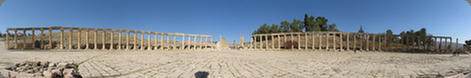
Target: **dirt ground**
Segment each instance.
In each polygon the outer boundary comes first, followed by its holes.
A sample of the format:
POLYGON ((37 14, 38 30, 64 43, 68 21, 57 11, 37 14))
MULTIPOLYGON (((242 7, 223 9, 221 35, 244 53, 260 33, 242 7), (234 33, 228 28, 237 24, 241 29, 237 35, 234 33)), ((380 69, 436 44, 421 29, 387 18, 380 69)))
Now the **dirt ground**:
POLYGON ((336 52, 314 51, 303 51, 299 50, 287 51, 266 51, 244 50, 203 50, 173 51, 159 50, 151 51, 133 50, 129 51, 121 50, 72 50, 68 51, 62 50, 19 51, 17 50, 5 50, 3 43, 0 43, 0 70, 4 70, 7 66, 18 62, 29 61, 73 62, 80 63, 79 70, 84 77, 121 77, 125 78, 146 77, 160 78, 167 77, 173 78, 177 77, 186 78, 194 78, 196 72, 201 71, 209 72, 209 78, 231 78, 235 77, 250 78, 338 78, 403 78, 441 75, 450 75, 463 72, 469 72, 471 69, 471 57, 467 55, 455 56, 448 54, 417 54, 405 53, 383 52, 336 52))

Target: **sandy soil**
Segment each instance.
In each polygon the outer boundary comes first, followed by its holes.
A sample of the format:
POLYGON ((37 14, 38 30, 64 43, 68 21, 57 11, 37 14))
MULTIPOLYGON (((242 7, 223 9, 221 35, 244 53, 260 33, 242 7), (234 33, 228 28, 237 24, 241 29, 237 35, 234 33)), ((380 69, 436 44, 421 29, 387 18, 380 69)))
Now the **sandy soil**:
POLYGON ((4 70, 6 66, 17 62, 30 61, 46 61, 57 62, 61 61, 70 62, 83 62, 79 67, 80 73, 85 77, 121 77, 125 78, 144 77, 152 77, 156 78, 169 77, 173 78, 178 77, 189 78, 193 78, 195 73, 199 71, 208 71, 210 78, 230 78, 234 77, 253 78, 258 78, 262 77, 269 78, 291 78, 295 77, 300 78, 391 78, 402 78, 417 77, 421 75, 450 75, 454 73, 465 72, 471 70, 471 57, 466 55, 458 56, 452 56, 449 54, 416 54, 404 53, 382 52, 327 52, 317 51, 313 52, 307 51, 265 51, 235 50, 213 51, 208 50, 192 51, 148 51, 134 50, 130 51, 118 50, 87 50, 79 51, 75 50, 67 51, 50 51, 46 50, 38 51, 27 51, 5 50, 3 43, 1 43, 0 58, 0 70, 4 70))

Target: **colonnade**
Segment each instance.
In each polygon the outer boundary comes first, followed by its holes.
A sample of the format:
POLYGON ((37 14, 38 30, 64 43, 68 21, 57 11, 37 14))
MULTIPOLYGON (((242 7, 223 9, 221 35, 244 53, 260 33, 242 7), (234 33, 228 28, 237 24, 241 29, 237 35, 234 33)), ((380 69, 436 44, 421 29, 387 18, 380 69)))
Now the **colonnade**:
MULTIPOLYGON (((439 51, 450 50, 449 46, 451 46, 451 37, 427 36, 427 38, 432 38, 436 41, 437 38, 440 39, 440 43, 435 48, 434 44, 426 44, 426 40, 414 41, 418 43, 410 43, 410 41, 400 42, 399 39, 401 39, 398 35, 393 35, 395 42, 391 43, 386 42, 391 39, 385 34, 363 33, 339 32, 290 32, 288 33, 281 33, 259 34, 254 34, 250 36, 250 39, 246 47, 248 49, 276 50, 282 49, 286 49, 311 50, 327 50, 342 51, 346 50, 375 51, 382 51, 392 49, 392 47, 385 45, 389 44, 404 45, 406 46, 400 46, 399 48, 407 49, 407 50, 411 49, 410 46, 414 48, 427 49, 439 51), (445 40, 443 46, 441 40, 443 39, 445 40), (446 46, 448 48, 442 48, 446 46), (449 43, 446 41, 449 40, 449 43)), ((402 39, 409 40, 416 40, 419 38, 408 37, 402 38, 402 39)))
POLYGON ((432 36, 434 37, 428 37, 430 38, 434 41, 438 43, 436 46, 431 46, 434 47, 432 50, 441 52, 445 51, 449 51, 452 49, 449 49, 453 46, 458 47, 458 39, 456 39, 456 43, 455 44, 457 45, 453 45, 453 39, 450 37, 432 36))
POLYGON ((124 30, 114 29, 92 28, 83 28, 61 27, 43 27, 39 28, 7 28, 6 46, 10 49, 90 49, 113 50, 159 50, 157 49, 165 50, 169 50, 186 49, 191 50, 204 49, 208 49, 215 48, 215 43, 213 43, 213 37, 210 35, 184 34, 182 33, 172 33, 152 32, 146 31, 124 30), (19 36, 18 31, 23 31, 23 35, 19 36), (10 31, 13 31, 13 39, 9 38, 11 37, 10 31), (37 30, 39 30, 39 35, 36 35, 37 30), (12 39, 13 43, 10 43, 12 39), (36 44, 39 42, 41 44, 36 44), (44 32, 47 31, 47 34, 44 32))

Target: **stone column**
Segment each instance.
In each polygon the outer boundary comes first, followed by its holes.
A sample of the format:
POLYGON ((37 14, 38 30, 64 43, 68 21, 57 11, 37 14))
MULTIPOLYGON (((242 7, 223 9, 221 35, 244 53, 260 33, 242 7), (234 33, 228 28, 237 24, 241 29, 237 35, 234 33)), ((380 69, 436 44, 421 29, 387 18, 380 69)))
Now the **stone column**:
POLYGON ((310 35, 306 32, 302 33, 304 34, 304 39, 305 37, 304 42, 304 49, 307 50, 308 48, 308 35, 310 35))
POLYGON ((268 34, 271 36, 271 41, 270 45, 271 43, 271 48, 269 49, 275 49, 275 37, 274 36, 276 35, 272 34, 268 34))
POLYGON ((200 43, 201 41, 200 45, 201 47, 199 48, 203 49, 204 47, 204 41, 205 43, 204 36, 202 35, 200 35, 200 40, 201 38, 200 43))
POLYGON ((336 41, 337 43, 336 38, 337 33, 335 32, 332 33, 333 43, 333 50, 336 51, 337 50, 337 46, 336 41))
POLYGON ((257 47, 257 35, 252 35, 253 39, 254 39, 253 42, 253 49, 257 49, 258 45, 257 47))
POLYGON ((319 50, 322 50, 322 40, 324 32, 323 34, 323 32, 319 32, 318 35, 319 39, 318 37, 319 40, 318 45, 319 43, 318 47, 319 45, 319 50))
POLYGON ((446 38, 447 40, 445 41, 449 40, 449 43, 446 43, 446 50, 444 51, 449 51, 450 50, 449 45, 451 48, 452 43, 451 45, 452 41, 452 39, 450 37, 446 38))
POLYGON ((252 49, 253 45, 253 39, 252 41, 253 37, 254 36, 250 35, 249 40, 249 48, 247 49, 252 49))
POLYGON ((174 34, 172 35, 173 37, 173 44, 172 49, 176 49, 177 45, 177 44, 176 40, 177 42, 176 37, 178 35, 174 34))
POLYGON ((86 39, 85 44, 86 42, 86 48, 84 49, 89 49, 89 29, 87 27, 86 32, 86 39))
POLYGON ((94 48, 95 50, 98 49, 98 41, 97 43, 98 30, 96 27, 94 30, 94 48))
POLYGON ((459 47, 458 46, 458 38, 456 38, 455 51, 457 51, 459 47))
POLYGON ((263 39, 263 35, 261 34, 257 35, 259 36, 259 49, 263 49, 264 45, 263 41, 262 43, 263 39))
POLYGON ((266 43, 262 42, 263 40, 263 34, 259 34, 259 39, 260 37, 259 41, 259 45, 260 49, 264 49, 264 44, 266 43))
MULTIPOLYGON (((69 47, 67 48, 72 49, 73 49, 72 44, 73 46, 73 29, 71 27, 69 30, 69 40, 68 38, 69 43, 69 47)), ((42 30, 41 28, 41 32, 42 34, 42 30)), ((42 41, 42 40, 41 39, 41 41, 42 41)), ((41 44, 42 46, 42 43, 41 44)))
POLYGON ((140 50, 144 50, 144 35, 145 33, 141 31, 142 32, 138 32, 141 34, 140 45, 140 50))
POLYGON ((191 39, 192 35, 187 35, 188 39, 187 38, 188 42, 187 40, 188 44, 187 43, 188 47, 187 50, 191 49, 192 44, 191 39))
POLYGON ((262 46, 263 48, 261 49, 267 50, 269 48, 268 39, 268 35, 267 34, 263 34, 262 37, 263 40, 261 40, 265 42, 260 43, 264 45, 262 46))
POLYGON ((53 49, 52 42, 53 41, 52 38, 53 37, 52 34, 52 28, 49 28, 49 48, 52 49, 53 49))
POLYGON ((138 50, 137 47, 137 31, 132 31, 134 36, 132 37, 134 37, 133 40, 133 50, 138 50))
POLYGON ((149 32, 148 33, 148 39, 147 46, 147 50, 152 50, 151 47, 151 34, 153 33, 149 32))
POLYGON ((117 46, 120 51, 122 48, 122 31, 120 30, 118 30, 119 34, 118 35, 118 46, 117 46))
POLYGON ((166 44, 167 49, 170 49, 170 37, 169 39, 170 34, 168 33, 166 33, 167 37, 166 35, 166 41, 165 46, 166 44))
POLYGON ((203 49, 203 45, 202 47, 203 43, 202 42, 203 40, 201 35, 198 37, 200 38, 199 43, 199 48, 202 49, 203 49))
POLYGON ((6 37, 7 49, 10 49, 10 34, 8 28, 6 31, 6 37))
POLYGON ((265 42, 261 42, 265 40, 263 39, 267 39, 265 37, 265 34, 261 34, 260 36, 261 37, 260 40, 261 47, 260 45, 261 49, 265 49, 267 45, 266 46, 266 41, 265 42))
POLYGON ((366 33, 366 50, 369 51, 370 49, 370 47, 369 44, 370 46, 369 41, 370 36, 371 38, 370 34, 366 33))
POLYGON ((325 43, 326 41, 326 50, 330 50, 329 46, 330 48, 329 42, 330 44, 329 39, 329 38, 331 34, 330 32, 327 32, 327 34, 325 38, 326 38, 325 41, 326 39, 325 43))
POLYGON ((163 47, 164 39, 164 34, 162 33, 160 33, 161 37, 160 44, 160 49, 163 49, 164 45, 163 47))
POLYGON ((369 35, 371 36, 372 40, 372 41, 371 44, 372 42, 371 48, 374 52, 376 49, 376 35, 374 34, 369 35))
POLYGON ((382 39, 384 38, 384 36, 382 33, 380 36, 379 34, 379 43, 378 50, 381 51, 383 41, 386 41, 382 39))
POLYGON ((353 50, 356 50, 356 45, 357 47, 356 40, 357 35, 358 37, 357 33, 353 33, 353 50))
POLYGON ((185 34, 181 34, 182 38, 181 36, 182 40, 181 41, 181 45, 180 49, 183 49, 181 50, 185 49, 185 34))
POLYGON ((449 44, 450 48, 446 48, 450 51, 452 51, 451 47, 453 44, 453 40, 452 42, 453 39, 451 37, 449 38, 450 42, 449 44))
POLYGON ((344 45, 343 41, 343 37, 344 33, 342 32, 339 33, 340 39, 339 38, 340 42, 340 51, 341 51, 345 50, 343 48, 343 43, 344 45))
MULTIPOLYGON (((15 32, 14 37, 14 41, 15 45, 14 48, 17 49, 18 49, 19 45, 18 44, 18 33, 17 35, 18 30, 16 29, 14 29, 14 34, 15 32)), ((41 46, 43 46, 42 43, 41 46)), ((42 40, 41 39, 41 41, 42 41, 42 40)))
POLYGON ((346 42, 345 46, 346 44, 346 49, 344 50, 348 50, 346 51, 350 50, 350 40, 349 42, 350 38, 350 35, 349 37, 350 33, 348 31, 346 34, 346 42))
POLYGON ((264 34, 265 42, 265 49, 269 49, 268 38, 268 34, 264 34))
POLYGON ((264 34, 260 34, 259 37, 260 35, 260 42, 259 40, 260 44, 260 49, 263 49, 263 51, 266 45, 266 42, 262 42, 264 41, 264 37, 266 39, 264 34))
POLYGON ((130 46, 129 44, 130 38, 129 40, 130 32, 128 29, 126 32, 126 50, 130 50, 130 46))
POLYGON ((442 49, 441 46, 442 48, 442 37, 440 37, 439 40, 440 40, 439 43, 439 51, 443 50, 442 49))
POLYGON ((315 32, 311 32, 312 44, 311 45, 313 50, 317 49, 315 47, 315 41, 316 37, 315 39, 316 33, 315 32))
POLYGON ((257 35, 252 35, 253 41, 252 43, 253 49, 257 49, 257 35))
POLYGON ((196 49, 197 47, 197 37, 198 36, 194 35, 194 42, 193 40, 194 44, 192 45, 194 45, 193 49, 196 49))
POLYGON ((449 46, 448 42, 449 38, 444 38, 444 42, 445 40, 444 45, 444 51, 448 51, 449 48, 447 47, 449 46))
POLYGON ((297 33, 297 38, 298 46, 298 50, 302 49, 301 48, 301 34, 299 33, 297 33))
POLYGON ((21 49, 21 50, 25 50, 23 49, 26 48, 27 36, 26 29, 23 29, 23 45, 21 49))
MULTIPOLYGON (((44 40, 44 35, 43 34, 44 33, 44 29, 43 28, 40 28, 40 34, 39 34, 39 38, 40 38, 40 49, 44 49, 44 41, 43 40, 44 40)), ((15 49, 16 49, 16 46, 15 46, 15 49)), ((14 37, 16 37, 15 35, 14 37)), ((16 32, 16 31, 15 32, 16 32)), ((15 45, 16 45, 16 44, 15 45)))
MULTIPOLYGON (((205 49, 207 49, 209 45, 208 44, 208 36, 206 36, 205 39, 205 49)), ((242 39, 242 43, 243 45, 243 41, 242 39)))
POLYGON ((154 50, 157 50, 158 48, 158 32, 155 32, 154 35, 154 50))
POLYGON ((81 37, 82 39, 81 34, 82 28, 81 30, 79 27, 78 32, 77 39, 78 37, 77 42, 77 49, 81 49, 81 37))
MULTIPOLYGON (((284 37, 284 38, 283 42, 287 42, 288 40, 288 36, 286 35, 290 33, 283 33, 284 37)), ((290 47, 288 46, 284 46, 284 48, 290 47)))
MULTIPOLYGON (((31 39, 32 43, 32 48, 35 48, 35 43, 36 45, 35 40, 35 29, 34 28, 30 31, 32 31, 32 39, 31 37, 32 41, 31 39)), ((61 47, 60 49, 62 49, 61 47)))
MULTIPOLYGON (((439 44, 438 46, 435 45, 433 49, 435 51, 437 51, 437 48, 439 48, 439 44)), ((433 41, 436 42, 438 42, 437 37, 433 37, 433 41)), ((435 44, 436 44, 436 43, 435 42, 435 44)))
POLYGON ((259 36, 259 49, 263 49, 264 46, 262 40, 263 42, 262 38, 263 40, 263 35, 261 34, 257 35, 259 36))
POLYGON ((107 33, 105 29, 102 30, 102 36, 103 34, 102 39, 102 50, 105 50, 106 48, 106 33, 107 33))
POLYGON ((277 34, 278 40, 277 38, 278 42, 278 48, 276 49, 281 49, 281 42, 282 44, 281 39, 281 35, 279 34, 277 34))
POLYGON ((115 31, 114 30, 110 30, 110 49, 108 50, 113 50, 114 48, 114 41, 115 43, 114 39, 114 35, 115 31))
POLYGON ((366 50, 366 41, 367 43, 366 39, 367 35, 368 34, 362 33, 361 37, 363 37, 359 39, 363 41, 358 42, 360 43, 360 45, 361 50, 366 50))
POLYGON ((270 49, 274 49, 275 47, 275 39, 274 41, 275 37, 273 37, 273 34, 267 34, 267 50, 269 46, 270 47, 270 49), (268 38, 271 37, 271 41, 270 39, 271 42, 268 41, 268 38), (270 46, 268 45, 272 45, 270 46))

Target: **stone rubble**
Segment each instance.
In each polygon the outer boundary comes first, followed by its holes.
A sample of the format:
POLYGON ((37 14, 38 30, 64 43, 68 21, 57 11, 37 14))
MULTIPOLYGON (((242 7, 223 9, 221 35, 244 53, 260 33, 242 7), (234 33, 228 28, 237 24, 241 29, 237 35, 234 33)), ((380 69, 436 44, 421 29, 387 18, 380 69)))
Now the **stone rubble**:
POLYGON ((78 71, 78 66, 80 65, 73 63, 65 63, 61 62, 55 63, 48 62, 34 61, 25 61, 27 62, 17 63, 10 67, 8 67, 5 69, 11 71, 15 72, 20 73, 32 74, 34 78, 35 77, 39 77, 56 78, 82 78, 82 77, 78 71))

